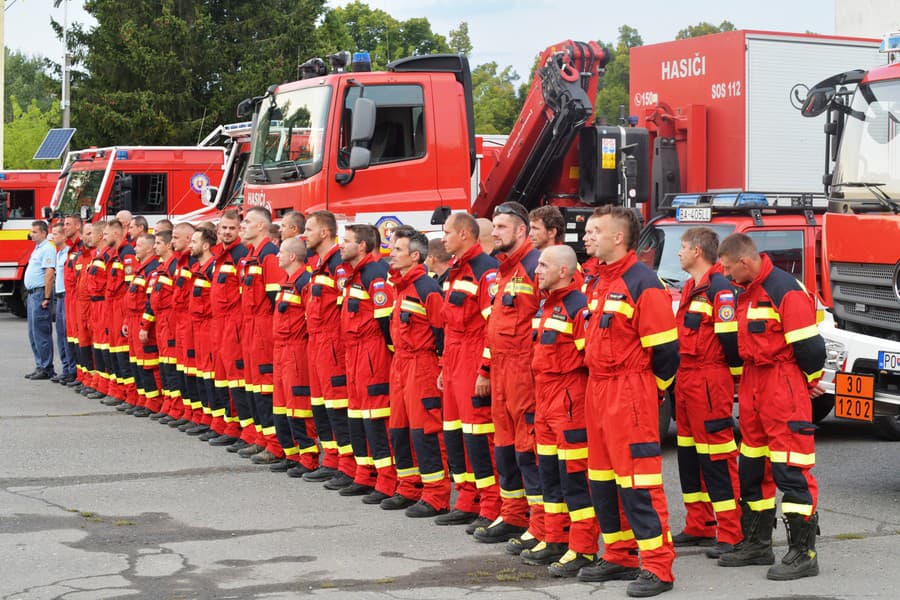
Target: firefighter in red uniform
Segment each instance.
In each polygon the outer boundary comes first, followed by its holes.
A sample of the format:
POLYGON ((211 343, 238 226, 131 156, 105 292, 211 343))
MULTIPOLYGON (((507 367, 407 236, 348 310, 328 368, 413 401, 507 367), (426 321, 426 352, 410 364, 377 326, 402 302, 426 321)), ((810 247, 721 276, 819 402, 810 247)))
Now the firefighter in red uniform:
POLYGON ((773 266, 768 256, 759 254, 751 238, 743 234, 732 234, 719 246, 719 256, 724 272, 745 289, 738 296, 736 315, 739 349, 744 366, 739 393, 741 441, 739 472, 741 484, 742 521, 744 540, 733 552, 722 554, 718 561, 721 566, 772 564, 774 559, 771 543, 775 514, 775 485, 782 491, 782 510, 789 547, 782 561, 768 569, 767 578, 775 580, 788 580, 818 575, 819 570, 815 542, 818 531, 817 499, 819 486, 811 471, 815 463, 814 425, 812 421, 810 397, 817 397, 824 391, 820 384, 826 354, 824 341, 818 332, 815 301, 799 282, 786 272, 773 266))
POLYGON ((539 255, 528 236, 529 217, 523 206, 515 202, 505 202, 494 210, 493 235, 499 261, 497 288, 487 326, 483 366, 476 385, 476 393, 491 393, 496 467, 500 476, 501 506, 500 517, 488 527, 476 529, 474 536, 477 541, 489 543, 508 542, 507 550, 514 554, 535 546, 543 537, 543 504, 540 477, 535 455, 534 422, 535 401, 533 376, 531 370, 533 349, 531 325, 538 308, 540 298, 535 276, 539 255))
POLYGON ((168 423, 170 427, 174 427, 184 432, 198 425, 202 413, 199 409, 201 405, 198 397, 195 377, 196 367, 194 341, 191 314, 187 309, 193 289, 193 277, 192 266, 194 261, 191 255, 190 244, 195 228, 191 223, 180 223, 174 226, 172 241, 173 254, 176 258, 172 300, 173 306, 180 309, 173 311, 171 320, 175 342, 175 364, 174 381, 179 391, 181 412, 177 419, 168 423))
POLYGON ((188 359, 193 359, 193 373, 200 407, 194 411, 195 426, 187 429, 186 433, 191 436, 201 436, 211 431, 213 400, 215 392, 213 375, 214 367, 214 360, 213 356, 217 349, 212 345, 212 316, 210 298, 211 283, 215 260, 212 251, 216 244, 215 230, 211 227, 199 227, 191 236, 190 251, 193 262, 192 269, 192 289, 188 303, 193 337, 194 355, 188 359))
POLYGON ((683 531, 673 537, 674 546, 716 545, 707 551, 707 557, 716 558, 723 552, 731 551, 742 538, 738 505, 739 485, 737 466, 737 447, 734 440, 732 415, 735 377, 740 375, 742 362, 738 353, 734 289, 715 264, 717 259, 718 235, 708 227, 696 227, 683 232, 679 254, 682 269, 692 276, 684 285, 676 319, 679 329, 680 367, 675 389, 675 401, 679 472, 686 511, 686 523, 683 531))
POLYGON ((249 252, 239 239, 240 216, 235 210, 227 210, 221 216, 217 230, 219 243, 214 250, 214 267, 211 281, 210 296, 212 319, 212 345, 216 348, 214 372, 215 395, 213 402, 211 431, 200 435, 201 440, 205 439, 213 446, 225 446, 229 452, 236 452, 251 445, 240 438, 241 433, 238 406, 245 411, 246 403, 243 356, 241 346, 241 327, 242 321, 240 283, 238 268, 240 260, 249 252))
POLYGON ((109 388, 110 373, 108 359, 108 334, 105 322, 105 309, 104 305, 109 264, 112 256, 112 250, 104 240, 106 223, 101 220, 93 224, 92 234, 95 250, 93 258, 87 269, 87 287, 91 307, 89 320, 95 369, 94 374, 94 391, 86 396, 91 399, 105 399, 109 388))
POLYGON ((309 335, 308 352, 312 412, 318 437, 324 452, 320 467, 311 473, 304 473, 291 469, 287 474, 302 477, 305 481, 324 482, 328 489, 337 490, 350 485, 355 475, 356 465, 353 455, 347 411, 348 406, 345 353, 340 325, 340 307, 343 299, 342 290, 346 277, 336 239, 337 225, 334 215, 326 210, 309 214, 305 227, 304 236, 309 252, 316 252, 306 316, 309 335))
POLYGON ((493 457, 493 441, 494 427, 491 417, 491 402, 489 390, 476 391, 476 381, 481 364, 487 318, 491 312, 492 290, 496 288, 497 260, 487 255, 479 242, 480 229, 476 220, 466 213, 453 213, 444 224, 444 247, 455 258, 443 282, 444 299, 443 316, 445 337, 439 386, 443 391, 443 431, 448 463, 458 494, 452 511, 435 519, 437 525, 467 524, 466 533, 473 534, 476 528, 491 524, 500 513, 500 499, 493 457))
POLYGON ((64 218, 63 227, 68 251, 64 265, 64 286, 66 291, 65 300, 66 334, 69 355, 75 359, 77 377, 69 377, 69 373, 64 374, 66 380, 60 382, 75 388, 81 375, 82 361, 78 347, 77 301, 76 292, 78 271, 76 267, 80 255, 84 250, 84 245, 81 239, 82 221, 79 216, 69 215, 64 218))
POLYGON ((311 276, 306 264, 306 245, 298 236, 287 237, 281 244, 278 255, 279 268, 286 273, 275 301, 275 312, 273 317, 274 357, 274 374, 273 415, 278 439, 284 451, 285 458, 269 467, 275 472, 301 471, 312 472, 318 467, 318 447, 316 441, 311 404, 309 374, 307 366, 308 338, 306 315, 311 276))
POLYGON ((614 579, 634 579, 627 589, 628 596, 649 597, 673 589, 672 565, 675 555, 668 523, 668 513, 663 486, 658 411, 661 393, 672 384, 678 365, 677 329, 668 292, 650 268, 637 260, 634 250, 640 228, 636 214, 628 208, 605 206, 596 210, 586 226, 585 248, 601 261, 598 278, 591 295, 598 302, 588 322, 585 360, 590 373, 586 397, 586 419, 589 451, 588 464, 592 498, 605 545, 603 557, 596 565, 583 567, 578 577, 584 581, 604 581, 614 579))
POLYGON ((125 410, 126 414, 132 414, 137 417, 147 417, 161 408, 158 360, 154 328, 148 329, 148 339, 146 345, 139 338, 141 320, 147 303, 148 292, 155 283, 155 273, 159 265, 158 258, 154 251, 155 236, 147 234, 137 236, 134 242, 136 266, 124 300, 125 314, 122 330, 129 342, 130 363, 137 393, 137 399, 132 407, 125 410))
POLYGON ((278 248, 270 239, 271 215, 267 209, 260 207, 251 207, 246 213, 241 225, 241 238, 250 251, 239 263, 239 273, 241 277, 241 300, 243 317, 242 334, 246 384, 245 388, 252 422, 243 424, 242 440, 250 442, 254 431, 245 436, 249 429, 255 430, 255 439, 252 446, 239 450, 238 455, 246 458, 251 457, 254 464, 271 464, 284 459, 284 452, 278 441, 273 416, 273 327, 272 322, 276 296, 280 290, 280 282, 285 274, 278 266, 278 248))
POLYGON ((575 576, 581 567, 592 563, 598 548, 597 538, 599 532, 595 512, 590 499, 587 475, 587 437, 584 411, 587 370, 584 364, 584 341, 588 299, 579 290, 581 283, 574 278, 579 269, 575 253, 569 246, 553 245, 542 251, 536 272, 541 290, 546 294, 533 323, 534 352, 532 367, 535 377, 536 414, 535 431, 544 507, 544 535, 536 546, 521 550, 521 557, 526 564, 547 565, 552 575, 566 577, 575 576))
POLYGON ((110 399, 102 401, 105 405, 120 406, 124 411, 127 406, 123 406, 127 398, 133 405, 136 401, 136 388, 128 357, 128 338, 122 333, 123 316, 125 312, 124 302, 126 291, 132 280, 135 266, 134 249, 125 237, 124 229, 119 221, 115 220, 107 224, 105 238, 111 249, 112 257, 109 266, 107 281, 105 307, 105 325, 108 332, 110 375, 110 379, 108 395, 110 399))
POLYGON ((390 389, 390 431, 398 478, 398 488, 393 497, 382 501, 381 507, 388 510, 406 508, 405 515, 416 518, 427 518, 448 512, 451 488, 444 464, 440 436, 442 428, 441 398, 436 379, 440 371, 439 360, 443 345, 442 312, 443 301, 439 283, 429 276, 424 266, 428 250, 428 238, 407 225, 395 230, 392 236, 391 261, 395 303, 391 319, 391 336, 395 349, 391 366, 390 389))
POLYGON ((388 267, 372 253, 380 249, 380 235, 372 225, 348 225, 340 246, 347 273, 341 312, 341 327, 346 353, 348 401, 351 441, 357 466, 353 483, 339 491, 343 496, 364 495, 363 502, 367 504, 377 504, 393 495, 397 486, 397 477, 393 462, 388 433, 388 420, 390 416, 389 382, 392 344, 389 330, 394 298, 393 287, 387 284, 388 267))
POLYGON ((96 373, 92 348, 93 344, 91 322, 92 303, 90 299, 89 280, 88 271, 95 255, 96 249, 93 238, 93 224, 87 222, 83 228, 83 248, 76 260, 75 268, 76 274, 76 286, 74 295, 76 299, 76 316, 80 363, 77 379, 81 382, 81 388, 75 388, 78 393, 86 396, 96 391, 93 386, 96 385, 96 373))

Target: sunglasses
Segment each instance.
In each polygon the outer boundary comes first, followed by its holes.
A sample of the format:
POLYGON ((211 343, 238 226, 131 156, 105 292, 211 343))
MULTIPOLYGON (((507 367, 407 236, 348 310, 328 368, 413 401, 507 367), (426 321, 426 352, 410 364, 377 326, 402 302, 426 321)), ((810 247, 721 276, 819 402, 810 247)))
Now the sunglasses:
POLYGON ((527 225, 528 223, 527 217, 523 210, 515 206, 507 204, 501 204, 494 209, 493 216, 504 214, 515 216, 521 220, 527 225))

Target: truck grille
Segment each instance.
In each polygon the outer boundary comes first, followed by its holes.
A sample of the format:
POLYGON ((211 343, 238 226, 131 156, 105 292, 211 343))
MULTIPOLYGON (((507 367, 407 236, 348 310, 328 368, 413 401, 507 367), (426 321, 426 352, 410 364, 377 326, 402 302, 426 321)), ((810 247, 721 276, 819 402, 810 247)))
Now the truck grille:
POLYGON ((839 326, 846 330, 895 340, 900 338, 900 303, 893 290, 893 277, 894 265, 831 262, 830 273, 834 303, 834 314, 839 326))

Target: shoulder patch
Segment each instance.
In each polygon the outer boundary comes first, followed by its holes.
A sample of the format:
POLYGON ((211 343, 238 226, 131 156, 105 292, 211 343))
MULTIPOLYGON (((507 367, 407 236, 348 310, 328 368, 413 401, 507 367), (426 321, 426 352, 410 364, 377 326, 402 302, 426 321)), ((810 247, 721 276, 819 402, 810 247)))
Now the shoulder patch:
POLYGON ((261 263, 266 256, 273 255, 277 256, 278 252, 278 248, 275 244, 270 241, 267 241, 260 250, 258 257, 261 263))
POLYGON ((724 304, 719 307, 718 312, 718 320, 724 322, 728 322, 734 320, 735 314, 734 307, 730 304, 724 304))

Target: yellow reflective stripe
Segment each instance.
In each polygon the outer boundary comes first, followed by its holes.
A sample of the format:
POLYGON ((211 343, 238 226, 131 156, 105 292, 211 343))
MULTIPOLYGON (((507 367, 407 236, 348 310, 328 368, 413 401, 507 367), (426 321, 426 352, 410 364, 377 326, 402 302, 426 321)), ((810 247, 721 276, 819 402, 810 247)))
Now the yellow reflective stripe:
POLYGON ((611 481, 615 480, 615 474, 613 470, 606 470, 588 469, 588 475, 589 479, 593 481, 611 481))
POLYGON ((714 323, 714 333, 718 334, 725 333, 734 333, 738 331, 738 325, 737 321, 730 321, 726 322, 718 322, 714 323))
POLYGON ((570 461, 587 459, 588 455, 588 450, 587 446, 582 448, 558 449, 558 458, 561 460, 565 460, 570 461))
POLYGON ((736 377, 741 376, 743 371, 743 367, 741 366, 737 366, 739 367, 729 367, 729 372, 730 370, 731 375, 736 377))
POLYGON ((312 410, 308 409, 293 409, 293 416, 296 418, 312 418, 313 414, 312 410))
POLYGON ((642 487, 662 485, 662 474, 636 474, 632 476, 616 477, 617 484, 623 487, 642 487))
POLYGON ((326 399, 324 403, 326 408, 337 409, 346 409, 348 406, 348 399, 345 398, 341 399, 331 399, 333 400, 326 399))
POLYGON ((786 332, 784 333, 785 340, 788 344, 792 344, 796 342, 814 337, 819 334, 818 327, 816 324, 786 332))
POLYGON ((321 442, 323 449, 327 449, 326 450, 330 449, 337 450, 338 446, 336 441, 332 440, 326 441, 321 441, 321 442))
POLYGON ((631 529, 622 531, 606 533, 601 534, 605 545, 611 544, 616 542, 633 540, 635 536, 631 529))
POLYGON ((493 423, 477 424, 470 424, 462 423, 463 434, 464 433, 479 435, 489 434, 495 432, 495 428, 493 423))
POLYGON ((374 419, 381 419, 389 417, 391 411, 389 406, 384 408, 373 409, 366 411, 365 418, 374 419))
POLYGON ((534 319, 533 317, 531 321, 532 325, 532 329, 537 330, 541 327, 540 326, 541 319, 536 317, 534 319))
POLYGON ((603 307, 602 312, 614 312, 622 314, 627 318, 632 318, 634 312, 634 308, 625 302, 616 300, 605 300, 603 307))
POLYGON ((712 502, 712 505, 714 512, 719 513, 737 509, 737 502, 733 499, 727 499, 729 500, 716 501, 712 502))
POLYGON ((412 468, 401 469, 399 468, 395 471, 397 472, 397 476, 402 478, 407 477, 419 476, 420 474, 418 467, 410 467, 412 468))
POLYGON ((556 456, 558 449, 556 445, 537 444, 537 454, 545 456, 556 456))
POLYGON ((500 488, 500 494, 501 498, 514 499, 521 498, 525 498, 525 489, 507 490, 500 488))
POLYGON ((688 308, 688 312, 701 313, 705 314, 711 317, 712 315, 712 305, 709 303, 695 300, 691 302, 688 308))
POLYGON ((546 330, 552 330, 566 334, 572 334, 573 330, 573 323, 566 321, 562 321, 555 319, 549 318, 544 321, 543 328, 546 330))
POLYGON ((467 483, 475 483, 475 478, 474 474, 470 472, 465 472, 467 473, 452 474, 452 478, 454 482, 458 484, 467 483))
POLYGON ((311 397, 310 399, 312 407, 313 406, 324 406, 325 402, 323 397, 311 397))
POLYGON ((596 514, 593 506, 583 508, 568 512, 571 521, 578 521, 596 518, 596 514))
POLYGON ((250 265, 249 267, 248 265, 246 272, 249 274, 253 275, 257 275, 262 274, 262 267, 258 265, 250 265))
POLYGON ((758 512, 775 508, 775 496, 754 501, 746 501, 749 508, 753 511, 758 512))
POLYGON ((281 288, 281 287, 279 283, 267 283, 265 286, 265 291, 268 292, 278 292, 281 288))
POLYGON ((234 274, 236 273, 236 269, 234 265, 227 264, 223 264, 219 269, 219 272, 222 273, 230 274, 234 274))
POLYGON ((675 377, 674 374, 672 377, 666 380, 662 379, 656 376, 655 379, 658 389, 665 390, 669 388, 674 381, 675 377))
POLYGON ((482 317, 486 320, 488 319, 492 311, 492 307, 493 306, 489 305, 481 311, 481 313, 482 317))
POLYGON ((287 415, 289 410, 285 407, 281 406, 273 406, 272 411, 274 415, 287 415))
POLYGON ((647 348, 656 346, 671 342, 676 341, 678 337, 677 332, 677 328, 671 328, 673 329, 641 337, 641 343, 642 347, 647 348))
POLYGON ((816 312, 816 323, 819 324, 823 322, 825 318, 825 311, 821 309, 817 309, 816 312))
POLYGON ((492 356, 491 353, 490 349, 488 347, 484 347, 482 354, 482 358, 490 360, 492 356))
POLYGON ((677 446, 682 447, 695 447, 695 441, 692 436, 685 436, 677 435, 677 446))
POLYGON ((366 300, 370 299, 370 295, 365 291, 351 286, 348 290, 348 296, 355 299, 366 300))
POLYGON ((374 465, 374 460, 367 456, 355 456, 354 459, 357 465, 361 466, 374 465))
POLYGON ((360 409, 348 409, 347 414, 348 418, 362 419, 363 417, 363 413, 364 411, 360 409))
POLYGON ((774 308, 770 307, 751 307, 748 308, 747 315, 747 320, 774 320, 780 322, 781 320, 780 316, 774 308))
POLYGON ((173 283, 172 279, 168 277, 160 274, 157 280, 158 282, 168 286, 171 286, 173 283))
POLYGON ((711 455, 727 454, 737 450, 737 446, 733 439, 728 442, 717 444, 696 443, 696 445, 698 454, 711 455))
POLYGON ((420 476, 423 483, 432 483, 436 482, 441 481, 445 478, 445 471, 437 471, 432 473, 422 473, 420 476))
POLYGON ((133 277, 132 282, 134 285, 139 286, 143 286, 146 284, 146 280, 144 278, 140 277, 133 277))
POLYGON ((544 501, 543 504, 545 513, 552 514, 564 514, 568 513, 567 505, 563 502, 548 502, 544 501))
POLYGON ((526 283, 510 281, 505 286, 503 291, 508 294, 515 295, 519 294, 532 295, 534 294, 534 289, 532 285, 526 283))
POLYGON ((475 483, 476 487, 480 489, 496 485, 496 480, 493 475, 488 477, 478 479, 478 478, 475 479, 475 483))
POLYGON ((794 465, 811 466, 815 465, 815 453, 801 453, 793 451, 790 451, 787 462, 794 465))
POLYGON ((800 514, 806 516, 811 516, 813 509, 813 505, 786 502, 782 502, 782 513, 789 513, 800 514))
POLYGON ((663 545, 663 536, 661 535, 653 538, 647 539, 637 539, 637 544, 640 551, 648 551, 653 550, 659 548, 663 545))
POLYGON ((393 462, 393 457, 391 456, 377 459, 376 458, 373 462, 376 469, 380 469, 385 468, 392 466, 393 462))
POLYGON ((454 291, 462 291, 472 295, 477 295, 478 291, 478 285, 475 283, 463 280, 454 280, 450 286, 450 289, 454 291))
POLYGON ((821 369, 817 371, 812 373, 803 373, 806 377, 808 384, 815 380, 821 378, 824 374, 824 370, 821 369))
POLYGON ((98 259, 96 260, 92 261, 91 266, 105 270, 107 269, 107 266, 102 260, 98 259))
POLYGON ((456 420, 452 421, 443 421, 443 431, 453 431, 462 429, 462 424, 461 420, 456 420))
POLYGON ((344 455, 348 455, 352 454, 352 447, 351 443, 346 445, 338 445, 337 447, 339 454, 344 455))
POLYGON ((769 457, 772 463, 787 463, 788 451, 769 450, 769 457))
POLYGON ((768 446, 752 447, 742 442, 740 449, 740 454, 749 458, 764 458, 769 456, 769 450, 768 446))
POLYGON ((154 322, 155 320, 155 316, 151 314, 147 313, 143 313, 142 318, 144 320, 148 322, 154 322))
POLYGON ((425 306, 417 302, 412 301, 408 300, 402 300, 400 306, 401 311, 404 311, 425 316, 427 316, 427 311, 425 306))
POLYGON ((585 344, 585 339, 583 338, 577 338, 573 340, 576 350, 580 351, 584 350, 585 344))
POLYGON ((690 493, 683 493, 683 501, 685 504, 700 503, 705 503, 710 501, 708 493, 704 492, 692 492, 690 493))
POLYGON ((387 307, 374 310, 374 318, 376 319, 390 317, 393 310, 392 306, 387 307))
POLYGON ((313 277, 312 283, 329 287, 333 288, 335 287, 335 283, 334 279, 325 275, 320 274, 313 277))

